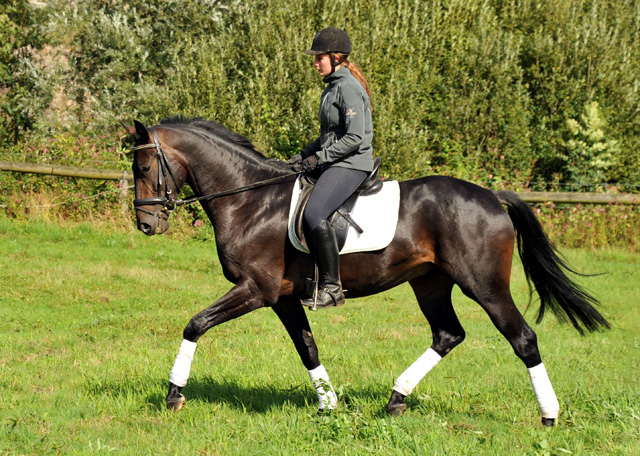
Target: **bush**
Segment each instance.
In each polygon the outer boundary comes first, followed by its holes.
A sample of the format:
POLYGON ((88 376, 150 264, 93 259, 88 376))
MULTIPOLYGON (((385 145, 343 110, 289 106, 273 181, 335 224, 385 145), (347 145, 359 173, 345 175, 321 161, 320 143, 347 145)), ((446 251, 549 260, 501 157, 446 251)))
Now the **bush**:
POLYGON ((13 0, 0 4, 0 147, 9 147, 19 141, 23 132, 32 128, 51 100, 53 88, 44 81, 42 69, 34 54, 45 45, 42 32, 45 21, 46 11, 33 5, 27 0, 13 0))
POLYGON ((539 2, 460 0, 420 3, 365 1, 348 5, 332 0, 321 3, 305 0, 294 5, 281 0, 262 0, 247 3, 236 0, 163 0, 158 2, 89 0, 77 3, 49 0, 48 20, 39 19, 51 47, 68 60, 69 70, 47 73, 49 93, 57 89, 57 102, 68 101, 65 116, 39 116, 38 129, 46 136, 52 127, 114 132, 120 120, 140 119, 150 124, 176 114, 207 117, 249 137, 265 154, 284 159, 318 135, 316 113, 323 84, 309 67, 310 57, 303 55, 316 31, 330 24, 345 28, 353 38, 353 60, 360 64, 370 80, 373 96, 376 153, 383 157, 383 172, 401 180, 435 171, 463 177, 475 174, 476 170, 514 180, 550 182, 557 178, 582 185, 589 162, 576 162, 575 122, 580 122, 585 108, 596 103, 606 136, 610 165, 600 169, 597 182, 637 182, 640 174, 637 154, 629 154, 640 146, 640 121, 635 111, 640 99, 637 83, 640 68, 637 12, 629 2, 555 0, 539 2))

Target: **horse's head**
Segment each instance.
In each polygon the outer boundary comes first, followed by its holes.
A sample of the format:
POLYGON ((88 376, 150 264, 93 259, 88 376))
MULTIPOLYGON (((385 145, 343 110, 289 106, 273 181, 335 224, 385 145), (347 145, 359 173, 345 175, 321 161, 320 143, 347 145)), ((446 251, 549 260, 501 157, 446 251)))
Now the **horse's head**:
POLYGON ((175 208, 175 203, 179 192, 186 179, 186 164, 179 158, 179 153, 164 142, 162 144, 154 127, 147 129, 142 123, 135 121, 135 127, 123 125, 136 143, 131 149, 134 154, 132 167, 134 175, 135 187, 135 195, 134 206, 136 210, 137 223, 138 229, 147 235, 162 234, 169 229, 168 217, 175 208))

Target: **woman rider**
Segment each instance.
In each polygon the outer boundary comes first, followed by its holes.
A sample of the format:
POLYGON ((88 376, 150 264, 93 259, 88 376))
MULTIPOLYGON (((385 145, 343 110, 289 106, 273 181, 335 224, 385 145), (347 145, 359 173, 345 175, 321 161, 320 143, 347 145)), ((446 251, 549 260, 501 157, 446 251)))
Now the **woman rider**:
MULTIPOLYGON (((313 66, 327 85, 321 96, 319 115, 321 129, 320 136, 289 161, 295 170, 308 172, 320 167, 321 173, 305 209, 304 222, 309 248, 315 256, 320 276, 316 306, 320 308, 345 304, 345 298, 339 275, 339 254, 335 232, 328 219, 358 187, 373 168, 372 138, 373 134, 370 95, 367 82, 359 67, 347 60, 351 50, 351 42, 345 30, 329 27, 317 33, 307 54, 315 56, 313 66)), ((314 305, 314 299, 306 299, 303 304, 310 307, 314 305)))

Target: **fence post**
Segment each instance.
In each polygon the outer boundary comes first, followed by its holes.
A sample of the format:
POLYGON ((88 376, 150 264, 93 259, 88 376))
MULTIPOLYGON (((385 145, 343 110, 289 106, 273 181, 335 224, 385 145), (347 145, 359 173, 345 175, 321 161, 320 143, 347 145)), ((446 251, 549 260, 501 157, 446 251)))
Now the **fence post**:
POLYGON ((121 211, 122 217, 126 219, 128 215, 129 209, 127 200, 128 198, 128 190, 127 171, 124 169, 122 177, 119 184, 120 188, 119 194, 119 198, 121 206, 121 211))

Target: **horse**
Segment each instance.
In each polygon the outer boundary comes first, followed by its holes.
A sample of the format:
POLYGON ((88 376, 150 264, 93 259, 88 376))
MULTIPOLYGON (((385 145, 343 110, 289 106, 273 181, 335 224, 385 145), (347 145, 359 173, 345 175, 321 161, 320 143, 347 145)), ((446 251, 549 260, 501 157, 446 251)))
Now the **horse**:
MULTIPOLYGON (((405 398, 441 359, 465 339, 465 332, 453 308, 451 295, 454 284, 481 306, 527 368, 544 426, 554 426, 559 413, 559 404, 539 351, 536 335, 517 308, 510 293, 510 273, 516 245, 532 296, 534 287, 539 297, 538 323, 549 309, 561 322, 569 321, 579 333, 611 327, 596 308, 598 300, 569 276, 576 273, 549 240, 531 208, 511 191, 492 191, 469 182, 446 176, 428 176, 399 183, 401 196, 396 232, 389 246, 377 251, 351 253, 340 256, 340 275, 348 299, 376 294, 408 282, 432 331, 432 343, 418 359, 397 378, 385 409, 388 414, 398 416, 406 412, 405 398)), ((149 128, 136 119, 133 126, 123 125, 133 140, 134 204, 138 229, 149 237, 169 230, 169 215, 177 206, 198 200, 213 225, 217 250, 224 277, 234 285, 227 293, 190 319, 183 332, 183 338, 171 370, 166 406, 179 411, 186 401, 182 391, 188 379, 198 340, 211 328, 260 308, 271 307, 288 333, 316 391, 319 403, 318 413, 330 413, 339 403, 326 369, 320 361, 317 347, 301 299, 305 297, 305 283, 314 261, 311 255, 296 250, 287 237, 288 212, 296 175, 285 162, 265 157, 244 137, 208 119, 176 116, 149 128), (185 183, 197 195, 191 200, 176 199, 185 183)))

